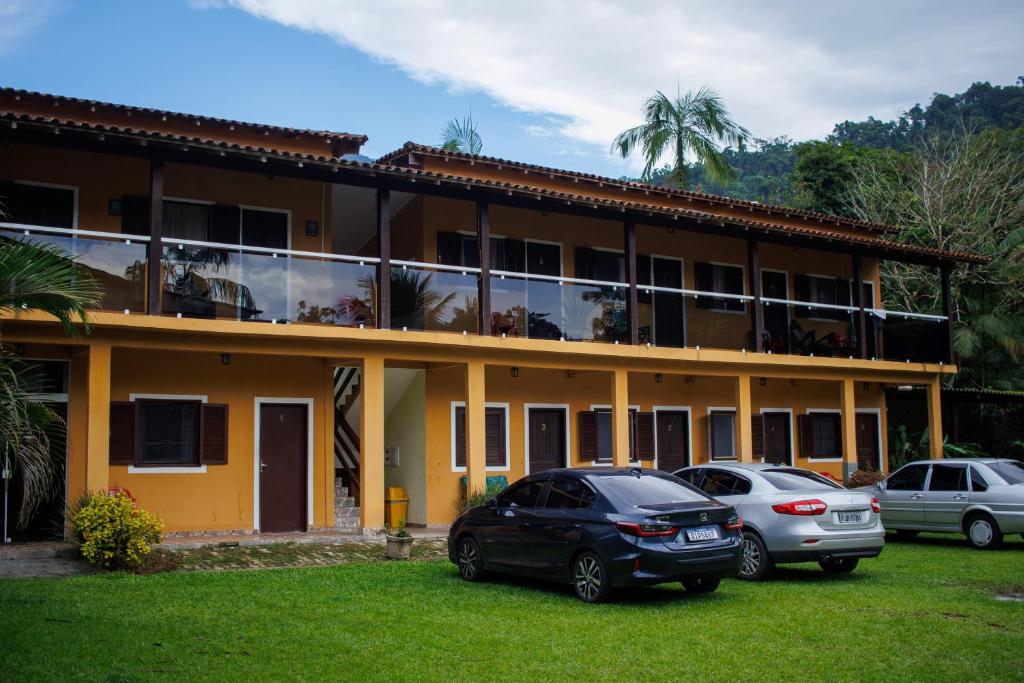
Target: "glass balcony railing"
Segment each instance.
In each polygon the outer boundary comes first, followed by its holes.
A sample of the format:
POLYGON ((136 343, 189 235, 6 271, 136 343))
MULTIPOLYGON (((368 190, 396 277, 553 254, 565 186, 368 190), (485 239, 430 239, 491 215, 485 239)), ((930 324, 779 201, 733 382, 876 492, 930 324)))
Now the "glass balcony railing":
POLYGON ((526 274, 492 270, 491 285, 491 310, 490 314, 491 334, 529 338, 612 343, 626 343, 628 339, 626 308, 626 286, 618 283, 526 274))
POLYGON ((439 331, 478 334, 478 268, 448 266, 408 261, 391 260, 390 296, 391 328, 400 330, 439 331))
MULTIPOLYGON (((881 358, 885 360, 911 362, 938 363, 951 362, 947 355, 947 320, 945 316, 897 311, 888 311, 870 308, 867 320, 871 323, 869 327, 869 335, 880 326, 882 339, 881 358)), ((869 347, 869 357, 877 356, 869 347)))
POLYGON ((162 259, 162 313, 183 317, 281 323, 310 323, 354 327, 375 325, 374 305, 376 290, 376 259, 270 249, 165 238, 162 259))
POLYGON ((145 310, 145 297, 148 236, 143 236, 6 223, 0 223, 0 241, 17 240, 53 246, 72 258, 101 285, 104 294, 98 309, 122 312, 141 312, 145 310))
POLYGON ((806 302, 769 298, 761 298, 765 330, 760 341, 759 350, 764 352, 785 353, 808 356, 853 357, 859 354, 856 328, 854 324, 857 308, 848 306, 806 302))

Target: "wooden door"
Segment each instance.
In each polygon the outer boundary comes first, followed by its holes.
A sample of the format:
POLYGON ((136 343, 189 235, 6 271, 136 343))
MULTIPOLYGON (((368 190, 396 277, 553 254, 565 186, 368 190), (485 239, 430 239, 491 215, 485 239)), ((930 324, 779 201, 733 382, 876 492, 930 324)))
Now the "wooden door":
POLYGON ((879 431, 877 414, 862 414, 858 413, 855 420, 856 432, 856 444, 858 468, 880 470, 880 455, 878 447, 878 441, 879 431))
POLYGON ((764 462, 769 463, 790 464, 791 460, 790 455, 791 438, 790 431, 790 415, 786 413, 769 413, 763 414, 764 462))
POLYGON ((529 471, 533 473, 566 466, 565 437, 565 412, 561 409, 552 409, 530 408, 529 413, 529 471))
POLYGON ((260 423, 259 455, 260 461, 260 530, 264 532, 305 531, 307 527, 306 500, 306 471, 308 427, 307 406, 302 404, 261 404, 259 417, 260 423))
POLYGON ((673 472, 689 465, 688 441, 688 414, 684 411, 664 411, 658 410, 656 414, 657 452, 657 463, 658 469, 668 472, 673 472))

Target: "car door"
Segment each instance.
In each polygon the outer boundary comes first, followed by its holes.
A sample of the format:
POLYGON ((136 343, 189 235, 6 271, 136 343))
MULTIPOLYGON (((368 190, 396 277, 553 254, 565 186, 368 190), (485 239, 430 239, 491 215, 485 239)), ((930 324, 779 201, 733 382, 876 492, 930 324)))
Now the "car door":
POLYGON ((534 543, 532 553, 534 557, 536 570, 552 576, 564 577, 572 552, 580 544, 590 509, 596 499, 596 494, 582 479, 556 476, 552 478, 543 506, 533 524, 531 536, 534 543))
POLYGON ((497 496, 494 514, 489 523, 481 528, 480 533, 484 556, 488 564, 498 567, 531 570, 532 564, 530 549, 534 523, 537 519, 539 500, 547 485, 547 479, 536 479, 518 482, 497 496))
POLYGON ((925 522, 927 526, 938 529, 948 529, 959 530, 961 516, 968 503, 969 495, 969 475, 967 465, 936 463, 932 465, 924 502, 925 522))
POLYGON ((919 463, 907 465, 891 475, 885 482, 885 489, 878 492, 882 510, 881 515, 884 526, 901 527, 925 527, 924 506, 925 485, 929 468, 928 464, 919 463))

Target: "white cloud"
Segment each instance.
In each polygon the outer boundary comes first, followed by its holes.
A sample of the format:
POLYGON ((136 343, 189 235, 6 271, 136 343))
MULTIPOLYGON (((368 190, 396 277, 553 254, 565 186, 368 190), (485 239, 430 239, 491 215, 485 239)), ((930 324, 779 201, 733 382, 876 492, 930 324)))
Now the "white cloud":
POLYGON ((502 4, 460 0, 191 0, 198 5, 227 4, 267 20, 330 37, 400 69, 421 82, 462 90, 481 91, 513 109, 552 115, 566 121, 557 133, 606 151, 615 134, 639 121, 643 100, 655 90, 675 91, 677 80, 683 90, 706 84, 718 89, 736 119, 761 138, 785 134, 797 139, 826 135, 837 121, 887 115, 928 98, 933 91, 960 91, 974 80, 1013 81, 1024 53, 1018 34, 1024 5, 976 0, 968 11, 958 4, 942 7, 923 2, 901 4, 872 0, 853 6, 843 3, 781 2, 686 3, 650 0, 570 2, 522 0, 502 4))
POLYGON ((58 3, 53 0, 0 0, 0 55, 12 52, 20 46, 24 41, 38 30, 58 10, 58 3))

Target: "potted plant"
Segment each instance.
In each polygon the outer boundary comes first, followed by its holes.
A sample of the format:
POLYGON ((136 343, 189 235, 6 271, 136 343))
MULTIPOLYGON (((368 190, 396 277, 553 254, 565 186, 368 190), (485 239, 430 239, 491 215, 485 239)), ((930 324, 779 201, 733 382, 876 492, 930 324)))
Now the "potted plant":
POLYGON ((391 527, 386 525, 382 530, 386 538, 386 557, 390 559, 409 559, 411 550, 411 546, 414 539, 410 532, 406 528, 405 519, 401 520, 396 528, 391 527))

